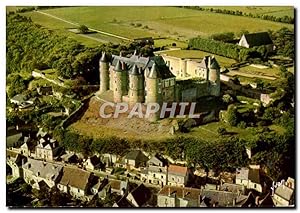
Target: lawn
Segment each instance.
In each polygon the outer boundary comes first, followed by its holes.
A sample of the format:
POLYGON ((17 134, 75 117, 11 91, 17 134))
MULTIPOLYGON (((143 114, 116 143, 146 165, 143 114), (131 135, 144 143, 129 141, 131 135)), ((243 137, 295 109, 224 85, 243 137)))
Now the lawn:
POLYGON ((206 52, 198 50, 174 50, 172 51, 168 51, 164 53, 167 54, 167 55, 182 58, 199 59, 201 59, 208 55, 214 55, 221 67, 230 67, 231 64, 236 63, 235 60, 224 57, 206 52))
POLYGON ((280 76, 280 71, 278 67, 267 68, 261 69, 256 67, 250 66, 244 66, 246 67, 239 68, 239 72, 242 72, 255 75, 276 77, 276 78, 280 76))
MULTIPOLYGON (((73 7, 44 10, 42 11, 67 20, 73 22, 86 25, 89 27, 130 38, 144 37, 149 36, 166 36, 175 39, 185 40, 198 35, 208 36, 214 33, 218 33, 228 31, 239 32, 243 29, 246 29, 251 32, 260 31, 265 31, 269 29, 277 30, 285 26, 289 28, 293 28, 293 25, 279 23, 246 17, 242 17, 187 9, 174 7, 117 7, 106 6, 102 7, 73 7), (136 27, 136 24, 141 24, 141 27, 136 27)), ((53 19, 54 25, 57 20, 53 19)))

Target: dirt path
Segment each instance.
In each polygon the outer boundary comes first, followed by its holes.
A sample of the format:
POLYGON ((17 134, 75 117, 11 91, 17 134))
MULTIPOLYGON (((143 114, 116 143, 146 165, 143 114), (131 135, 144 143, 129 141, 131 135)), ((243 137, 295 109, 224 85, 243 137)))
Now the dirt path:
MULTIPOLYGON (((34 11, 36 12, 53 18, 64 22, 78 27, 79 25, 80 27, 80 24, 66 20, 50 14, 44 12, 38 11, 34 11)), ((133 40, 122 36, 117 35, 106 32, 91 28, 88 28, 92 31, 98 32, 98 33, 109 36, 121 39, 124 40, 131 41, 133 40)), ((93 39, 95 38, 88 37, 87 35, 87 38, 93 39)))

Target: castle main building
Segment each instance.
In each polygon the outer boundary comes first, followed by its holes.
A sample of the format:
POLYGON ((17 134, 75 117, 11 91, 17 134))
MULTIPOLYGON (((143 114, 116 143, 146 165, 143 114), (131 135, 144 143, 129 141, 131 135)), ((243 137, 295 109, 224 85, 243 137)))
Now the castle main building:
POLYGON ((190 101, 195 101, 197 98, 205 96, 220 96, 220 68, 215 58, 207 55, 197 67, 196 77, 194 74, 193 79, 183 80, 177 79, 176 72, 175 73, 170 70, 170 67, 161 56, 147 57, 138 56, 135 52, 131 57, 112 55, 110 61, 105 53, 103 53, 99 63, 100 79, 100 94, 109 91, 113 91, 113 100, 115 103, 122 102, 126 102, 130 105, 137 103, 156 103, 161 104, 165 102, 169 103, 173 102, 190 101))

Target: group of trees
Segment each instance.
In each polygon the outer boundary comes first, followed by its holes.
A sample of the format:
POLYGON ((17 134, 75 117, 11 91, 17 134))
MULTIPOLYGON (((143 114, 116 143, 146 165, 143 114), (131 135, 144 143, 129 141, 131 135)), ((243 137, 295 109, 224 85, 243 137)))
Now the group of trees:
POLYGON ((198 37, 189 40, 188 48, 193 49, 197 49, 215 54, 234 59, 238 61, 245 61, 250 58, 263 58, 265 55, 265 51, 260 50, 259 52, 257 48, 246 48, 239 46, 235 44, 227 43, 220 41, 209 39, 198 37))
POLYGON ((277 31, 269 31, 269 35, 270 34, 275 46, 276 46, 276 50, 277 54, 292 58, 294 61, 295 59, 295 36, 294 31, 291 30, 285 27, 283 28, 282 28, 277 31))
MULTIPOLYGON (((18 14, 7 14, 7 51, 6 55, 7 61, 7 73, 19 72, 21 71, 30 72, 35 69, 43 70, 44 69, 53 68, 57 70, 58 77, 59 76, 66 79, 73 79, 82 76, 89 84, 97 84, 99 81, 99 60, 102 52, 104 51, 110 54, 118 54, 121 50, 125 54, 133 52, 136 49, 140 50, 145 55, 153 55, 151 48, 138 43, 126 45, 122 44, 117 45, 111 44, 105 44, 92 48, 88 48, 74 40, 44 28, 32 22, 30 18, 24 17, 18 14)), ((82 33, 86 33, 89 29, 83 25, 79 27, 82 33)))
MULTIPOLYGON (((97 76, 98 70, 98 63, 101 53, 107 46, 103 46, 95 48, 88 48, 71 39, 62 36, 33 23, 30 19, 16 14, 18 15, 8 15, 7 18, 7 73, 19 72, 21 71, 30 72, 35 69, 41 69, 54 68, 58 71, 58 75, 64 78, 74 78, 78 76, 83 76, 87 78, 95 73, 97 76)), ((90 81, 98 79, 94 77, 89 79, 90 81)))
POLYGON ((205 8, 198 6, 183 6, 186 8, 198 10, 202 11, 206 11, 210 12, 226 14, 230 15, 243 16, 254 18, 260 18, 260 19, 283 23, 294 24, 295 20, 293 17, 285 15, 286 16, 280 17, 264 14, 256 14, 248 13, 237 10, 222 9, 216 8, 205 8))

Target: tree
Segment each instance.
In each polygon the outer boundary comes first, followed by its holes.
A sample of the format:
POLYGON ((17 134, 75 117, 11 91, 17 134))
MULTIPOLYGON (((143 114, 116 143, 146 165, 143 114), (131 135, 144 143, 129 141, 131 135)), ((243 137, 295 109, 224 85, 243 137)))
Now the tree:
POLYGON ((80 33, 84 34, 88 33, 89 29, 88 27, 84 25, 80 25, 78 29, 80 32, 80 33))
POLYGON ((227 131, 226 130, 224 127, 218 127, 217 131, 219 135, 225 135, 227 131))
POLYGON ((16 74, 11 74, 8 76, 8 80, 7 83, 9 86, 9 88, 7 92, 9 97, 12 98, 14 96, 23 92, 27 89, 27 85, 25 80, 20 76, 22 75, 16 74))
POLYGON ((224 95, 223 95, 222 99, 224 103, 228 104, 233 103, 234 100, 233 99, 231 96, 232 95, 226 94, 224 95))
POLYGON ((238 113, 237 108, 233 105, 229 105, 228 108, 226 115, 226 119, 228 123, 232 126, 236 126, 237 125, 239 121, 238 116, 239 116, 238 113))

